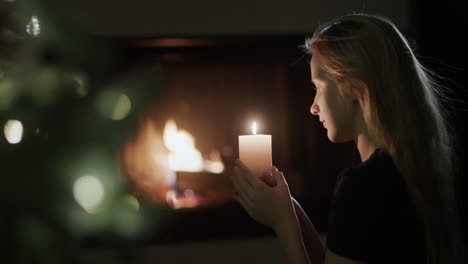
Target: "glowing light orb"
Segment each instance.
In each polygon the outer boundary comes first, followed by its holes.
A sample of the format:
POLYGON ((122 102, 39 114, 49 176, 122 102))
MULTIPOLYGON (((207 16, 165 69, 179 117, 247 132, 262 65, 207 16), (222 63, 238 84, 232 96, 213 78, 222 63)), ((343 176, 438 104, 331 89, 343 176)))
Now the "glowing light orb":
POLYGON ((73 192, 75 199, 78 203, 84 209, 89 213, 94 213, 99 206, 102 202, 104 198, 104 189, 102 183, 96 177, 92 176, 83 176, 76 180, 73 186, 73 192))
POLYGON ((21 142, 23 135, 23 126, 21 122, 17 120, 8 120, 5 124, 4 129, 4 133, 7 140, 10 144, 16 144, 20 142, 21 142))
POLYGON ((114 120, 121 120, 125 118, 129 113, 131 109, 131 102, 128 96, 124 94, 120 94, 117 101, 111 118, 114 120))
POLYGON ((31 19, 26 26, 26 30, 28 34, 35 36, 39 35, 40 33, 40 24, 38 19, 36 16, 32 16, 31 19))
POLYGON ((139 202, 138 201, 134 196, 130 195, 126 194, 128 195, 125 195, 123 199, 124 199, 125 202, 133 208, 137 210, 140 208, 139 202))
POLYGON ((115 91, 109 90, 108 91, 104 91, 97 97, 96 105, 98 112, 104 116, 113 120, 121 120, 127 117, 131 110, 131 100, 126 94, 115 91))

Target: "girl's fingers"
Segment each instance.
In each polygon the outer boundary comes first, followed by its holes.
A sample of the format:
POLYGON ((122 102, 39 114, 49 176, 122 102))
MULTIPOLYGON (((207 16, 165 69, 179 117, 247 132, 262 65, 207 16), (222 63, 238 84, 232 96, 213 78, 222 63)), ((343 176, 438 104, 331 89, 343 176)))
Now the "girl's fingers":
POLYGON ((253 192, 253 191, 251 187, 248 183, 246 183, 239 171, 236 168, 233 176, 231 176, 231 178, 235 188, 239 194, 247 197, 248 198, 253 197, 251 196, 253 192))
POLYGON ((244 177, 247 182, 252 186, 258 186, 260 182, 260 179, 259 179, 250 172, 250 171, 241 160, 237 160, 236 163, 237 166, 236 166, 244 177))
POLYGON ((272 171, 273 177, 275 181, 278 185, 278 183, 282 184, 280 183, 285 183, 285 180, 282 172, 280 171, 275 167, 273 167, 272 171))
POLYGON ((236 190, 236 193, 242 192, 242 188, 239 185, 238 180, 238 176, 236 175, 232 175, 230 178, 235 190, 236 190))
POLYGON ((241 204, 242 207, 245 207, 243 200, 241 200, 239 196, 237 195, 239 194, 236 194, 232 197, 240 204, 241 204))
POLYGON ((249 183, 245 174, 239 167, 235 167, 234 169, 238 184, 243 190, 245 192, 250 196, 248 197, 252 197, 253 193, 255 192, 254 187, 249 183))
POLYGON ((259 179, 262 179, 268 186, 272 187, 276 186, 276 181, 273 174, 270 172, 265 172, 261 178, 259 179))
POLYGON ((251 204, 248 200, 249 199, 247 199, 241 195, 237 194, 235 196, 234 194, 234 199, 240 203, 245 210, 249 211, 251 204))

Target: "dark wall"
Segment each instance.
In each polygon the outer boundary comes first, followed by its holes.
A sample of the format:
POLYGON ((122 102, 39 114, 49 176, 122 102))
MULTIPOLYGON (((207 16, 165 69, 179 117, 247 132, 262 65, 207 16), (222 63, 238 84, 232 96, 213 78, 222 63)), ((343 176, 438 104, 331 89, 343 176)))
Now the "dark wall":
MULTIPOLYGON (((417 52, 421 57, 423 62, 443 78, 442 83, 452 91, 450 95, 452 99, 448 105, 451 112, 450 122, 454 129, 455 150, 457 155, 459 172, 457 180, 458 194, 460 205, 460 211, 462 215, 462 223, 468 223, 468 196, 465 191, 468 186, 468 182, 466 178, 467 166, 467 162, 466 149, 468 145, 467 133, 468 107, 466 103, 468 99, 467 84, 468 86, 468 46, 465 37, 468 25, 466 17, 468 10, 468 1, 460 0, 440 2, 441 1, 432 1, 416 0, 411 2, 411 11, 415 26, 415 30, 417 41, 417 52)), ((466 225, 464 225, 465 234, 468 234, 466 225)))
POLYGON ((245 35, 260 35, 279 34, 288 35, 306 32, 314 29, 317 25, 334 17, 351 12, 361 12, 382 13, 398 22, 398 26, 409 29, 408 16, 408 0, 329 0, 325 1, 297 0, 231 0, 221 1, 213 0, 191 1, 166 1, 140 0, 131 2, 123 0, 102 0, 98 1, 90 0, 75 1, 65 0, 47 0, 61 15, 78 23, 87 31, 97 35, 117 37, 194 36, 245 35))
MULTIPOLYGON (((298 90, 288 91, 289 122, 294 125, 295 131, 290 143, 291 153, 298 153, 292 158, 291 165, 301 171, 307 191, 303 201, 307 212, 319 229, 326 229, 327 222, 328 200, 337 174, 342 168, 343 164, 350 165, 356 157, 357 153, 350 145, 332 144, 327 140, 323 130, 317 128, 317 122, 308 112, 313 96, 313 92, 309 86, 307 63, 301 55, 293 52, 290 56, 286 74, 289 87, 298 90)), ((464 27, 462 16, 467 4, 462 1, 456 1, 443 6, 433 1, 414 0, 409 2, 410 18, 408 29, 402 29, 415 43, 416 53, 423 63, 432 69, 443 78, 441 83, 453 90, 452 96, 454 101, 450 106, 455 107, 450 121, 456 129, 455 134, 456 149, 460 162, 458 166, 460 173, 457 186, 462 190, 466 187, 467 183, 464 176, 466 170, 464 149, 468 145, 464 137, 466 130, 464 123, 467 113, 464 103, 468 98, 465 88, 467 83, 467 53, 464 49, 465 44, 461 39, 464 27)), ((468 207, 466 196, 462 196, 460 192, 460 204, 465 220, 468 207)), ((294 39, 299 42, 288 42, 287 45, 296 48, 302 41, 298 34, 294 39)), ((251 48, 231 48, 231 50, 241 50, 240 54, 247 52, 251 48)), ((263 41, 273 47, 275 42, 263 41)), ((398 26, 402 21, 394 21, 398 26)), ((220 56, 215 58, 220 61, 220 56)), ((277 51, 270 54, 278 54, 277 51)))

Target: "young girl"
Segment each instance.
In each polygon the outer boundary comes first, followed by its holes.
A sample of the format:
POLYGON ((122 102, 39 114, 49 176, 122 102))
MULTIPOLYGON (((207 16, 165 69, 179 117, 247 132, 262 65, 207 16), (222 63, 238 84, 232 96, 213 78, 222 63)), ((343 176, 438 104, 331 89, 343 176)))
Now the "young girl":
POLYGON ((338 177, 331 205, 327 238, 325 247, 320 241, 315 228, 297 202, 291 196, 283 174, 274 167, 261 178, 253 177, 239 160, 232 181, 236 191, 236 198, 252 218, 274 229, 290 263, 464 263, 464 252, 453 193, 453 177, 450 141, 442 111, 437 98, 440 94, 427 69, 418 61, 406 39, 390 20, 383 17, 353 14, 344 16, 320 27, 311 38, 306 41, 305 49, 312 57, 310 64, 311 76, 316 93, 310 112, 317 116, 327 130, 328 139, 336 143, 354 140, 363 162, 355 167, 344 170, 338 177))

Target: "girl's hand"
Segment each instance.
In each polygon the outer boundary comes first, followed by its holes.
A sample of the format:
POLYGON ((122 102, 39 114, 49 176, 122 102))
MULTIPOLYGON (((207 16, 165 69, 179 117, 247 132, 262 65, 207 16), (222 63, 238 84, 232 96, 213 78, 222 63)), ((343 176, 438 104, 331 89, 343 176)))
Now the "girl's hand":
POLYGON ((290 216, 295 215, 290 193, 286 180, 284 178, 283 173, 279 171, 274 167, 261 178, 252 175, 246 166, 240 160, 236 161, 235 174, 230 177, 236 191, 235 198, 244 208, 253 219, 275 230, 275 231, 288 220, 290 216))

